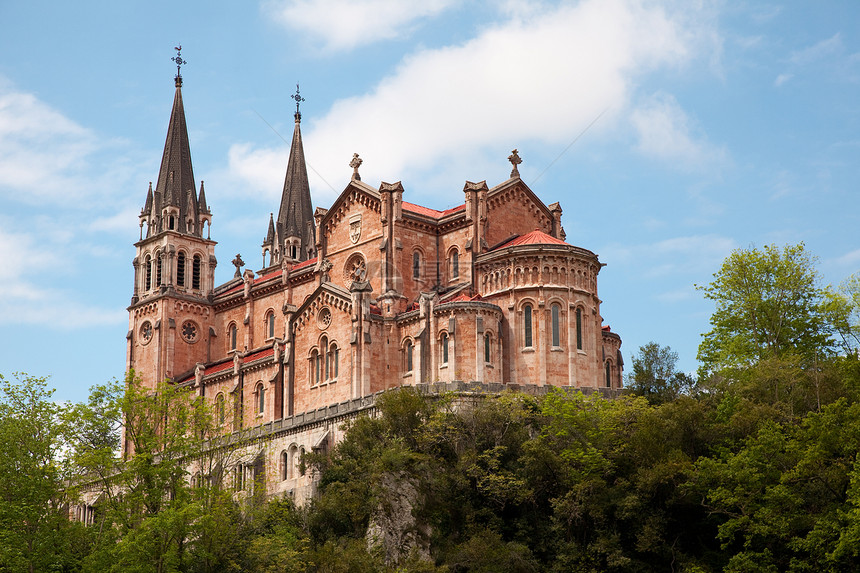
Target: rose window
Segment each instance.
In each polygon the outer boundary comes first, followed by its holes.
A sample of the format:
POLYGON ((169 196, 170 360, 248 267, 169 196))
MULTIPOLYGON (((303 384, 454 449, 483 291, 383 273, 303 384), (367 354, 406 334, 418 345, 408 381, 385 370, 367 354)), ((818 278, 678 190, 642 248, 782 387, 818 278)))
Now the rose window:
POLYGON ((331 310, 327 307, 323 307, 319 312, 317 318, 319 328, 324 330, 329 326, 332 320, 331 310))
POLYGON ((198 329, 197 325, 193 322, 189 320, 182 324, 181 334, 183 339, 190 343, 196 341, 198 334, 198 329))
POLYGON ((358 253, 354 253, 347 261, 344 270, 344 281, 347 287, 350 288, 353 282, 362 282, 366 279, 367 273, 367 269, 365 261, 362 255, 358 253))
POLYGON ((141 326, 140 331, 140 336, 144 344, 148 343, 152 339, 153 329, 152 324, 148 321, 141 326))

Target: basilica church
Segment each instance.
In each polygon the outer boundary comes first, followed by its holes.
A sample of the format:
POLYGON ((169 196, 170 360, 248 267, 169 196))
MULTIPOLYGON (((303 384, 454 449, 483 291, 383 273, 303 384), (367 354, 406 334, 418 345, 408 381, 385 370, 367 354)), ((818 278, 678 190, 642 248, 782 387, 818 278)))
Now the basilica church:
POLYGON ((182 76, 177 72, 174 97, 160 169, 154 186, 150 183, 140 215, 140 239, 135 245, 133 295, 128 309, 127 364, 148 388, 166 379, 208 399, 224 432, 247 436, 232 473, 233 486, 240 491, 249 478, 263 479, 268 492, 307 493, 311 479, 298 470, 301 452, 329 447, 338 441, 343 421, 370 407, 376 393, 405 385, 428 389, 475 389, 490 391, 561 386, 614 394, 622 385, 621 338, 602 322, 597 286, 601 262, 593 252, 567 243, 559 203, 546 205, 518 175, 519 152, 510 154, 510 177, 494 184, 465 181, 462 204, 444 211, 412 203, 402 182, 365 182, 360 175, 361 157, 353 155, 351 176, 333 204, 314 208, 307 175, 297 92, 295 124, 277 217, 261 214, 260 233, 264 268, 251 271, 237 254, 233 279, 216 285, 216 235, 203 184, 195 182, 182 95, 182 76))

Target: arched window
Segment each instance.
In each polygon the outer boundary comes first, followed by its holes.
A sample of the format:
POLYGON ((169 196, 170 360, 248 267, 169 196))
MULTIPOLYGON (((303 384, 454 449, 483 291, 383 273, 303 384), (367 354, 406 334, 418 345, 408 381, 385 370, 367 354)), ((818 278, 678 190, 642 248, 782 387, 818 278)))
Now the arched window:
POLYGON ((332 343, 330 347, 328 355, 330 364, 330 366, 328 369, 330 373, 330 379, 335 380, 337 379, 339 371, 339 350, 336 344, 332 343))
POLYGON ((192 288, 198 291, 201 287, 201 257, 198 255, 194 255, 193 259, 192 278, 192 288))
POLYGON ((305 469, 302 464, 303 464, 303 460, 305 453, 305 447, 300 447, 298 455, 296 462, 296 467, 299 475, 304 476, 305 474, 305 469))
POLYGON ((258 383, 256 388, 257 400, 257 410, 258 414, 263 414, 265 409, 265 394, 264 387, 262 383, 258 383))
POLYGON ((605 366, 605 384, 607 387, 611 387, 611 363, 610 361, 606 361, 605 366))
POLYGON ((281 481, 287 480, 289 477, 289 453, 285 450, 281 452, 280 459, 280 466, 281 481))
POLYGON ((309 382, 311 386, 316 386, 319 382, 319 371, 318 373, 319 360, 318 351, 315 349, 310 352, 308 372, 309 374, 309 382))
POLYGON ((157 253, 156 258, 156 286, 160 286, 162 283, 162 257, 161 253, 157 253))
POLYGON ((491 363, 491 338, 490 333, 484 333, 484 359, 487 364, 491 363))
POLYGON ((228 343, 230 351, 235 351, 237 348, 237 326, 232 323, 228 327, 228 343))
POLYGON ((296 471, 298 464, 299 451, 297 446, 294 444, 289 447, 288 464, 287 475, 287 479, 292 479, 298 476, 296 471))
POLYGON ((405 361, 405 372, 412 372, 413 368, 413 345, 411 341, 407 340, 404 345, 405 361))
POLYGON ((524 329, 524 346, 528 348, 528 347, 532 347, 532 307, 528 304, 523 307, 524 329))
POLYGON ((577 350, 583 350, 582 329, 582 309, 577 307, 576 312, 576 334, 577 350))
POLYGON ((152 261, 151 257, 147 254, 145 261, 145 290, 147 291, 152 288, 152 281, 151 283, 152 275, 152 261))
POLYGON ((168 216, 168 229, 170 230, 174 230, 175 224, 175 219, 173 215, 168 216))
POLYGON ((328 343, 327 339, 324 335, 320 341, 320 349, 321 355, 322 365, 321 365, 324 370, 324 375, 322 378, 323 381, 330 379, 330 365, 328 353, 328 343))
POLYGON ((215 404, 215 411, 219 426, 225 424, 225 399, 223 393, 219 393, 216 397, 215 404))
POLYGON ((185 268, 186 258, 184 252, 179 252, 177 259, 177 273, 176 280, 177 286, 184 287, 185 285, 185 268))
POLYGON ((413 278, 418 279, 421 275, 421 254, 416 250, 413 254, 413 278))
POLYGON ((234 472, 234 486, 236 491, 242 491, 244 488, 244 466, 240 464, 235 467, 234 472))
POLYGON ((560 305, 554 303, 551 306, 551 323, 552 345, 554 347, 560 347, 560 305))
POLYGON ((457 249, 454 249, 451 253, 451 278, 454 279, 459 277, 459 253, 457 249))
POLYGON ((441 343, 440 341, 441 351, 441 360, 442 364, 447 364, 449 360, 449 338, 447 333, 443 333, 441 337, 441 343))
POLYGON ((274 312, 270 311, 267 315, 266 319, 267 329, 267 338, 274 338, 275 334, 275 317, 274 312))

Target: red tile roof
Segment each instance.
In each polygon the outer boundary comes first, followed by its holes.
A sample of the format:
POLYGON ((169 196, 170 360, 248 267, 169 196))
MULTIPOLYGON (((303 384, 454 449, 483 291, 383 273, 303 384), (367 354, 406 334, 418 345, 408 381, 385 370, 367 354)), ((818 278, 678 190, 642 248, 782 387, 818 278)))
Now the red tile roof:
POLYGON ((225 371, 233 367, 233 361, 234 360, 230 359, 206 368, 205 375, 208 375, 225 371))
POLYGON ((471 297, 464 293, 462 293, 457 296, 451 299, 443 301, 444 303, 455 302, 464 302, 479 301, 483 299, 479 294, 471 297))
MULTIPOLYGON (((254 285, 280 275, 283 271, 279 269, 269 273, 265 275, 261 275, 255 278, 253 282, 254 285)), ((240 290, 244 288, 244 283, 242 283, 220 294, 231 294, 240 290)))
POLYGON ((465 209, 465 204, 460 205, 443 211, 440 211, 433 209, 404 201, 401 204, 403 209, 411 212, 433 218, 438 219, 456 212, 465 209))
POLYGON ((316 257, 312 258, 302 262, 301 262, 293 266, 292 269, 293 271, 301 269, 310 266, 315 265, 317 261, 316 257))
MULTIPOLYGON (((232 369, 234 363, 232 358, 230 358, 206 367, 204 374, 207 375, 215 374, 232 369)), ((241 363, 247 363, 270 357, 274 355, 274 347, 269 347, 248 355, 240 359, 241 363)), ((194 374, 179 381, 181 383, 187 382, 194 379, 194 374)))
POLYGON ((274 355, 274 347, 270 347, 265 349, 246 356, 243 358, 242 363, 255 361, 264 358, 269 357, 274 355))
MULTIPOLYGON (((254 285, 281 275, 283 271, 280 268, 267 274, 256 277, 253 282, 254 285)), ((316 263, 317 257, 297 264, 292 267, 292 270, 296 270, 307 267, 316 263)), ((244 288, 244 284, 240 284, 220 294, 224 295, 231 294, 244 288)))
POLYGON ((524 235, 518 236, 500 245, 497 249, 523 245, 551 244, 571 246, 563 240, 551 236, 539 230, 535 230, 524 235))

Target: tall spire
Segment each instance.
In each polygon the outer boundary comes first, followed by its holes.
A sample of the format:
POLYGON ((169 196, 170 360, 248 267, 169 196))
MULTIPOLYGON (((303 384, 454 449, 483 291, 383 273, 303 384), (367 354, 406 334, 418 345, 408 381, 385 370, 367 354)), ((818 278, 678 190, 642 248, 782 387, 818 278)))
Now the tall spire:
POLYGON ((279 262, 279 257, 284 256, 301 261, 311 258, 314 245, 314 226, 313 211, 300 127, 301 117, 298 104, 305 99, 300 97, 298 84, 296 94, 290 97, 296 101, 295 125, 280 206, 279 213, 276 223, 276 240, 283 242, 278 245, 271 244, 271 252, 276 255, 272 262, 279 262))
POLYGON ((172 59, 177 65, 177 73, 175 77, 175 93, 162 160, 155 189, 155 196, 160 199, 159 212, 154 214, 159 221, 152 221, 149 234, 170 230, 200 236, 200 214, 193 172, 189 141, 181 89, 182 85, 182 77, 180 73, 180 66, 186 63, 181 57, 181 46, 176 47, 177 55, 172 59))

